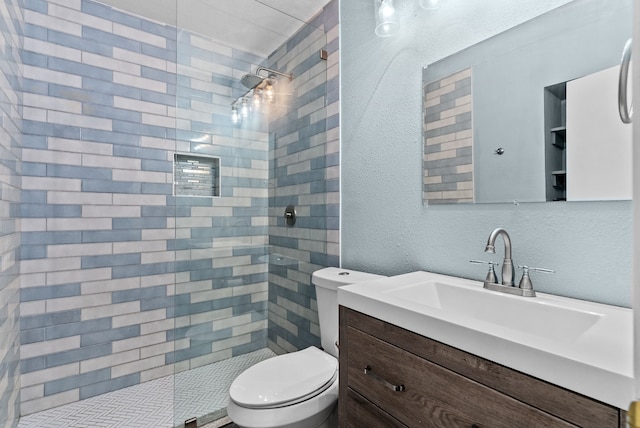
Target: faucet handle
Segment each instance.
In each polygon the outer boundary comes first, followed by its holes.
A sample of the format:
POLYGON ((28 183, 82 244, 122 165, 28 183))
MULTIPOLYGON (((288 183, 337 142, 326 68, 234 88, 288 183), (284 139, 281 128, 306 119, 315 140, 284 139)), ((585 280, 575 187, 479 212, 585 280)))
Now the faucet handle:
POLYGON ((524 289, 533 290, 533 287, 529 272, 530 271, 534 271, 553 274, 556 271, 554 270, 543 268, 531 267, 523 265, 518 265, 519 268, 523 269, 523 274, 519 284, 519 288, 524 289))
POLYGON ((471 260, 468 262, 476 264, 486 264, 496 266, 498 266, 500 263, 489 261, 475 260, 471 260))
POLYGON ((487 275, 485 279, 485 283, 497 284, 498 283, 497 278, 494 267, 499 265, 499 263, 494 262, 490 261, 472 260, 470 260, 470 263, 479 264, 487 264, 489 265, 489 269, 487 273, 487 275))
POLYGON ((524 265, 518 265, 518 269, 519 268, 523 269, 523 273, 526 272, 531 271, 535 271, 553 274, 555 273, 555 270, 543 268, 533 267, 528 266, 524 265))

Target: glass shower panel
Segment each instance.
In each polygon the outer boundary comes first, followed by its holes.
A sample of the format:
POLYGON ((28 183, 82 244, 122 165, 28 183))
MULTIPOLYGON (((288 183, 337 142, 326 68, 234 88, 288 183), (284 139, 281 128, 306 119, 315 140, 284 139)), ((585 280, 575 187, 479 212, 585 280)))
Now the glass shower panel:
MULTIPOLYGON (((21 219, 20 242, 20 413, 22 417, 76 402, 141 386, 172 374, 173 328, 174 251, 168 247, 175 239, 172 173, 175 139, 175 73, 176 53, 175 0, 161 2, 167 13, 156 17, 147 16, 145 8, 153 2, 128 2, 126 10, 94 0, 71 1, 41 0, 18 3, 23 7, 24 45, 15 50, 24 62, 24 86, 19 93, 22 133, 20 177, 22 187, 16 213, 21 219)), ((164 405, 153 425, 172 422, 171 391, 163 390, 154 398, 140 397, 140 403, 153 401, 164 405)), ((131 404, 129 414, 149 406, 131 404)), ((16 2, 5 2, 13 14, 16 2)), ((11 26, 21 24, 17 16, 11 26)), ((4 197, 12 197, 12 193, 3 191, 4 197)), ((13 281, 9 290, 17 290, 13 281)))
POLYGON ((200 424, 226 415, 227 390, 239 367, 228 363, 232 358, 257 351, 257 360, 262 359, 260 352, 267 348, 268 143, 268 115, 253 108, 242 117, 242 123, 234 124, 231 117, 233 101, 247 91, 240 82, 241 76, 253 72, 266 58, 238 50, 218 40, 215 34, 206 34, 185 28, 180 24, 191 22, 186 10, 179 10, 176 152, 174 160, 174 186, 176 209, 176 235, 175 358, 175 425, 197 416, 200 424))
MULTIPOLYGON (((307 23, 299 22, 282 46, 260 53, 255 42, 244 40, 236 45, 225 41, 214 25, 197 27, 187 1, 178 3, 178 51, 176 101, 176 147, 174 158, 175 241, 176 261, 174 353, 175 383, 175 425, 196 418, 200 424, 225 416, 229 385, 246 368, 277 353, 320 343, 315 298, 310 282, 310 272, 328 263, 326 225, 327 161, 327 62, 320 58, 320 49, 326 49, 323 11, 307 23), (296 205, 298 222, 292 228, 283 225, 284 206, 296 205), (276 290, 269 276, 270 268, 277 269, 276 290), (289 332, 271 334, 271 327, 289 332)), ((199 2, 198 14, 218 12, 215 0, 199 2)), ((245 27, 242 38, 254 33, 245 27)), ((236 26, 247 25, 243 19, 236 26)))

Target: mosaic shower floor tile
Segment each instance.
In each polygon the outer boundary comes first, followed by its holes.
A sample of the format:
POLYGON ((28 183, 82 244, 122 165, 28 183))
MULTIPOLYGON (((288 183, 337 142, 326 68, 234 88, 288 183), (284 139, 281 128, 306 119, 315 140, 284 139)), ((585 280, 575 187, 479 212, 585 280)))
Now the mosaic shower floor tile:
POLYGON ((161 378, 130 387, 23 417, 18 424, 18 428, 170 428, 181 425, 188 418, 198 417, 200 423, 206 423, 225 416, 228 399, 228 389, 234 378, 247 368, 263 360, 276 355, 267 348, 174 375, 161 378))

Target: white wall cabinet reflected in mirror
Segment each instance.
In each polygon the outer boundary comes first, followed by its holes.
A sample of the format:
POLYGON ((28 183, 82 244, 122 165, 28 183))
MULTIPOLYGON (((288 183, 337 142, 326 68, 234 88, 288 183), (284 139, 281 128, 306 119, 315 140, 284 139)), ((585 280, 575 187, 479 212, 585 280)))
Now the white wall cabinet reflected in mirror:
POLYGON ((632 199, 632 127, 622 122, 616 109, 610 106, 617 106, 619 67, 612 67, 572 81, 567 83, 567 127, 566 131, 567 195, 567 201, 614 200, 632 199))

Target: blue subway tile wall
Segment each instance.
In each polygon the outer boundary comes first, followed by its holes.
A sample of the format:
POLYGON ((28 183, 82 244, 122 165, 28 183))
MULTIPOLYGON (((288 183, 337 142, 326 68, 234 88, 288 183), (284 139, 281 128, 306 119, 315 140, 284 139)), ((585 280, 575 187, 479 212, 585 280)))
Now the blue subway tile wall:
MULTIPOLYGON (((6 0, 0 11, 0 27, 2 34, 0 45, 0 100, 0 135, 0 160, 3 172, 0 176, 0 206, 2 226, 0 234, 0 258, 2 262, 0 270, 0 386, 0 427, 17 427, 19 415, 20 376, 21 372, 19 359, 21 335, 19 328, 19 311, 20 293, 19 260, 24 255, 37 256, 40 250, 36 248, 20 253, 19 210, 21 181, 20 177, 22 136, 22 87, 23 81, 20 56, 23 44, 24 20, 23 2, 16 0, 6 0)), ((27 4, 36 9, 43 5, 29 0, 27 4)))
POLYGON ((270 164, 271 170, 269 200, 269 242, 271 251, 269 269, 269 326, 268 333, 269 347, 277 353, 294 351, 311 345, 320 346, 320 334, 315 290, 311 283, 311 274, 324 266, 339 266, 339 102, 337 89, 339 66, 338 55, 338 1, 333 0, 315 17, 269 57, 268 67, 295 75, 290 85, 293 95, 290 103, 280 117, 272 119, 270 123, 270 164), (296 206, 297 221, 294 227, 286 226, 283 215, 285 208, 291 204, 296 206), (326 49, 329 53, 328 60, 320 60, 319 49, 326 49))
MULTIPOLYGON (((250 123, 233 127, 230 118, 230 101, 242 91, 238 76, 253 71, 267 59, 227 47, 205 37, 142 18, 90 0, 25 0, 25 43, 13 50, 24 56, 24 141, 22 179, 21 233, 9 236, 17 243, 2 247, 16 252, 22 271, 22 290, 2 284, 21 310, 20 324, 0 326, 22 346, 19 365, 17 347, 1 351, 15 374, 22 367, 20 411, 25 415, 266 347, 268 322, 269 145, 267 117, 256 115, 250 123), (220 197, 174 197, 174 154, 220 158, 220 197)), ((17 388, 1 399, 17 411, 17 388)))

